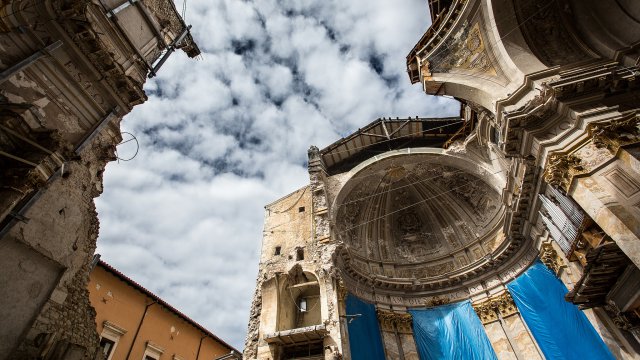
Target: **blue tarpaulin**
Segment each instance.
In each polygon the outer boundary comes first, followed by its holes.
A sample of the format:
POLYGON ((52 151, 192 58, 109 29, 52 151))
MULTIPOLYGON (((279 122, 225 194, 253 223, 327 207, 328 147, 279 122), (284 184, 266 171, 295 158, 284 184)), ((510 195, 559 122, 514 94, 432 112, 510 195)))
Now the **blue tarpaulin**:
POLYGON ((459 360, 476 359, 480 360, 497 359, 490 342, 479 319, 468 300, 463 302, 422 310, 409 310, 413 318, 414 337, 421 360, 459 360))
POLYGON ((568 292, 563 283, 542 263, 538 260, 528 270, 507 286, 521 314, 543 353, 547 359, 574 359, 578 360, 605 359, 615 359, 612 355, 600 337, 586 317, 574 304, 565 301, 564 296, 568 292))
POLYGON ((351 359, 356 360, 384 360, 385 356, 377 317, 374 305, 365 302, 348 293, 346 300, 346 309, 348 325, 348 331, 351 354, 351 359), (359 314, 359 316, 353 316, 359 314))

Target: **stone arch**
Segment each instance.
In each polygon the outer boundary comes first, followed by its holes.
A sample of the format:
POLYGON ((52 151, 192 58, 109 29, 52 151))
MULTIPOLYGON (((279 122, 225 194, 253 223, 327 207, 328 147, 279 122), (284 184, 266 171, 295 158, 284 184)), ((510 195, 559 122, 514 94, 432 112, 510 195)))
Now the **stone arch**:
POLYGON ((333 234, 340 244, 336 256, 336 262, 348 291, 365 300, 388 305, 424 306, 424 296, 447 296, 460 299, 469 297, 469 281, 477 282, 499 270, 492 259, 507 261, 506 250, 518 252, 518 256, 507 259, 511 264, 526 252, 513 248, 512 239, 504 235, 505 208, 500 194, 505 184, 503 178, 495 174, 490 165, 466 153, 454 154, 438 149, 419 148, 394 151, 379 155, 360 164, 349 173, 332 206, 332 219, 335 225, 333 234))
POLYGON ((300 265, 296 265, 286 274, 282 275, 278 290, 279 298, 277 313, 276 330, 281 331, 322 324, 321 312, 320 288, 317 276, 311 272, 304 271, 300 265))

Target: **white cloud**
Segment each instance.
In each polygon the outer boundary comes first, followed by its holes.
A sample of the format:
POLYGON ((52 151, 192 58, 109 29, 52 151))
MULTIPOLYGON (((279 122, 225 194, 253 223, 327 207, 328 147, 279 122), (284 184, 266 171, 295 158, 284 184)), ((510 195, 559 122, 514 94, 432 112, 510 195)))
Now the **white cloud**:
POLYGON ((159 70, 159 76, 145 84, 149 99, 123 120, 123 129, 136 135, 142 148, 133 161, 110 164, 105 173, 105 192, 97 201, 101 227, 98 250, 105 260, 238 348, 242 350, 257 269, 262 232, 264 205, 308 183, 306 152, 310 145, 326 146, 378 117, 455 115, 459 109, 451 101, 425 96, 419 85, 411 86, 405 71, 404 57, 428 25, 427 5, 421 0, 393 2, 387 0, 317 1, 284 1, 192 0, 188 3, 187 23, 193 24, 192 32, 203 52, 202 61, 189 59, 179 51, 159 70))

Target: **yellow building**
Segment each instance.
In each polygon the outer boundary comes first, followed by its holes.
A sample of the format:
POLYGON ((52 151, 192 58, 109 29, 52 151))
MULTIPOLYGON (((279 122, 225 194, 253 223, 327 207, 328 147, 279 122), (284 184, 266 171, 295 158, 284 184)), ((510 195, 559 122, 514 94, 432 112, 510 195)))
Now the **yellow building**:
POLYGON ((91 272, 89 284, 90 301, 96 312, 97 331, 100 336, 100 344, 106 360, 122 360, 126 359, 145 360, 186 360, 241 359, 240 352, 163 300, 103 261, 98 261, 91 272))

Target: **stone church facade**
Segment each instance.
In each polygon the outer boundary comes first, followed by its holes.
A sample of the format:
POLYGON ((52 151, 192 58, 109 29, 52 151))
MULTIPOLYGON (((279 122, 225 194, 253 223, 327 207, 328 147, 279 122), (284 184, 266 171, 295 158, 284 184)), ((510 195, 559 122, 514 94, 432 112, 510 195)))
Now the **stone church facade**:
POLYGON ((244 356, 248 359, 355 359, 349 332, 351 323, 363 320, 346 310, 346 297, 353 296, 373 306, 386 359, 418 359, 411 309, 432 309, 469 300, 498 359, 542 359, 545 355, 507 286, 541 260, 569 290, 562 300, 577 305, 614 357, 624 359, 640 357, 640 101, 640 6, 634 1, 522 0, 429 0, 433 23, 406 58, 410 82, 420 83, 427 94, 454 97, 462 103, 460 117, 433 119, 380 119, 323 149, 309 149, 310 184, 266 206, 261 258, 244 356))
POLYGON ((116 146, 121 140, 120 121, 135 106, 147 100, 142 87, 148 77, 154 76, 168 55, 180 48, 192 58, 201 53, 171 0, 124 1, 110 0, 2 0, 0 4, 0 258, 0 359, 92 359, 97 357, 99 340, 95 329, 95 312, 89 303, 87 284, 99 226, 93 199, 102 192, 102 174, 106 164, 117 159, 116 146))

